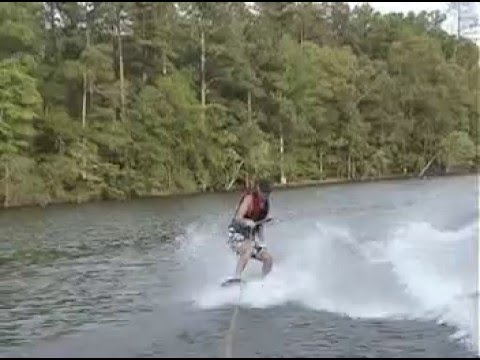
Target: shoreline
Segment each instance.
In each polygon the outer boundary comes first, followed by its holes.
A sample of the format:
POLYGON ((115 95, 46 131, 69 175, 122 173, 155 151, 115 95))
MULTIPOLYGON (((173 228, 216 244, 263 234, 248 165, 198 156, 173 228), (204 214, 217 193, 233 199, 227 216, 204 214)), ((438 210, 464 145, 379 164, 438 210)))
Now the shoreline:
MULTIPOLYGON (((322 187, 342 185, 346 185, 365 184, 388 181, 412 180, 416 179, 421 180, 438 179, 442 178, 479 175, 480 172, 466 172, 450 173, 438 175, 433 175, 421 177, 415 174, 411 174, 393 175, 361 179, 355 179, 351 180, 342 178, 330 178, 323 180, 309 180, 293 181, 285 184, 277 183, 272 184, 272 190, 288 190, 315 187, 322 187)), ((160 199, 165 199, 177 197, 181 197, 198 196, 210 194, 226 194, 240 192, 244 189, 240 187, 234 187, 228 191, 224 189, 205 191, 198 190, 194 191, 163 192, 155 194, 119 199, 109 199, 87 198, 80 201, 76 200, 67 200, 56 199, 49 201, 44 204, 38 203, 20 204, 16 205, 14 204, 7 207, 0 205, 0 212, 16 209, 41 208, 54 207, 65 205, 79 205, 93 203, 122 202, 127 202, 135 200, 160 199)))

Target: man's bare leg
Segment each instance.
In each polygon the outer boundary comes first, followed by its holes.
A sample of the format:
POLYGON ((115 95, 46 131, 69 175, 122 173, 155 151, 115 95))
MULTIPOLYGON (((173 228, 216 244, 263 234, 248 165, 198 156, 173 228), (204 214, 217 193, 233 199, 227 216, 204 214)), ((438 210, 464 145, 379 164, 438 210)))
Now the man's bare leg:
POLYGON ((259 255, 258 257, 261 262, 262 260, 263 265, 262 266, 262 273, 263 277, 266 277, 270 272, 272 268, 273 264, 273 259, 271 255, 265 250, 262 250, 259 255))
POLYGON ((248 242, 244 242, 244 243, 240 245, 238 249, 239 257, 237 264, 235 275, 236 278, 239 279, 246 266, 248 262, 251 257, 253 249, 252 245, 248 242))

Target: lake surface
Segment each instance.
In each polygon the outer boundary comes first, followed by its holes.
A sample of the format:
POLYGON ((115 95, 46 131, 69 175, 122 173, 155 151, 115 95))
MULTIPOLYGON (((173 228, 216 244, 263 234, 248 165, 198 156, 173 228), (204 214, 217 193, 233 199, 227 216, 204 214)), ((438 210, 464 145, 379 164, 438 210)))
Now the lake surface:
POLYGON ((238 199, 238 194, 223 194, 61 206, 44 209, 17 209, 0 212, 0 356, 77 357, 164 357, 224 357, 229 348, 234 357, 325 357, 329 356, 408 357, 473 357, 478 355, 478 179, 474 176, 322 187, 280 191, 272 193, 272 215, 279 220, 266 229, 267 242, 275 261, 271 276, 259 282, 260 264, 250 263, 244 276, 252 280, 242 287, 220 288, 219 283, 233 272, 236 260, 225 245, 226 228, 238 199))

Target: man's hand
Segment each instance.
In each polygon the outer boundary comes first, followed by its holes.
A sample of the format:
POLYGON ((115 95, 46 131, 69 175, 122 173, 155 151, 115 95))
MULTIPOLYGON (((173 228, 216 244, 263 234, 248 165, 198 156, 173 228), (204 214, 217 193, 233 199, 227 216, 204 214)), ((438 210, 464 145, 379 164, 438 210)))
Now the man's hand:
POLYGON ((255 228, 257 224, 253 220, 249 219, 244 219, 244 221, 243 221, 245 226, 249 227, 251 229, 255 228))

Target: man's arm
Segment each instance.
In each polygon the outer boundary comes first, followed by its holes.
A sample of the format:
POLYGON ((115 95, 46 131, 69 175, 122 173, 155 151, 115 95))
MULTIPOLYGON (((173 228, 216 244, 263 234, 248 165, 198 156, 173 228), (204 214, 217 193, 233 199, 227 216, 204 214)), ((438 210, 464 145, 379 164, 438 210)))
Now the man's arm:
POLYGON ((254 220, 245 218, 252 205, 253 199, 252 195, 248 195, 243 199, 242 203, 239 208, 235 217, 235 221, 239 224, 241 224, 253 230, 255 227, 255 222, 254 220))
POLYGON ((237 212, 235 219, 237 222, 243 224, 247 226, 251 226, 253 222, 251 219, 246 219, 245 217, 248 212, 250 205, 252 201, 252 197, 251 195, 247 195, 243 200, 237 212))

